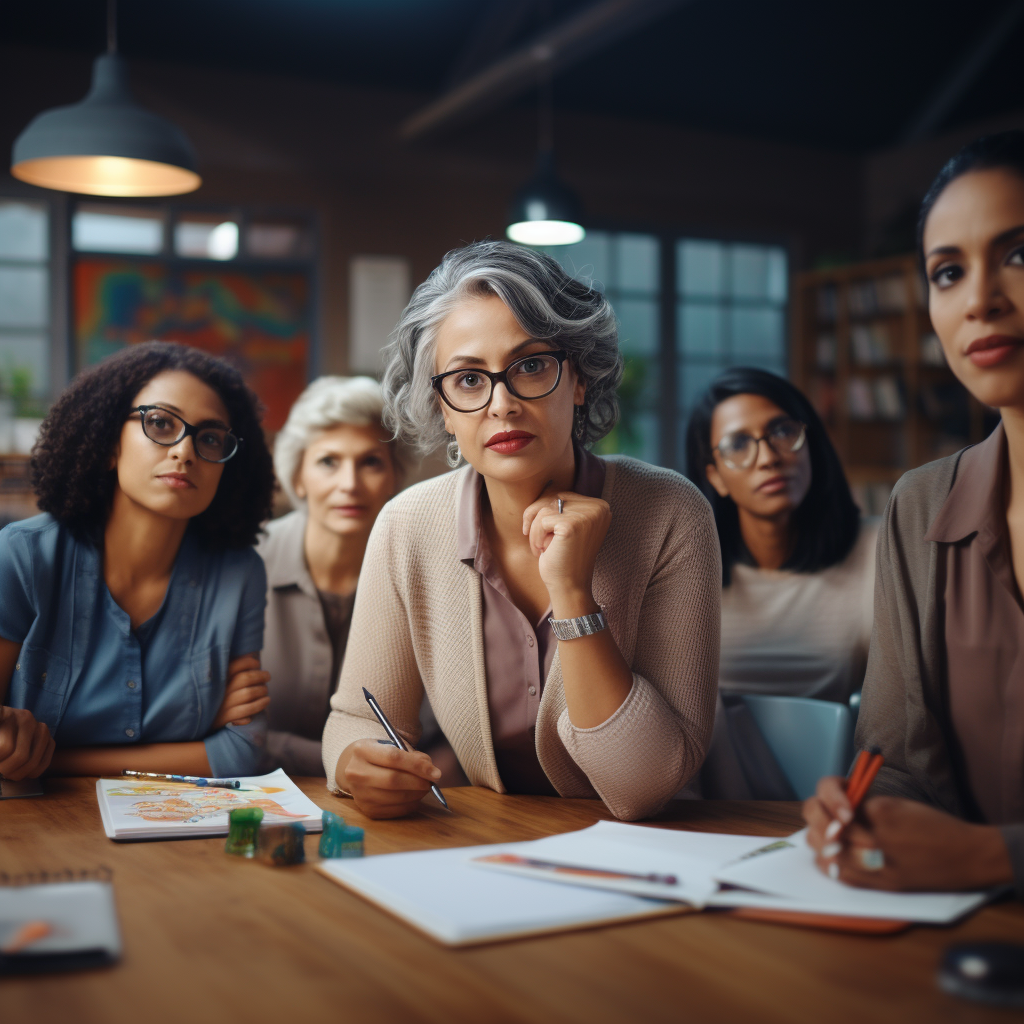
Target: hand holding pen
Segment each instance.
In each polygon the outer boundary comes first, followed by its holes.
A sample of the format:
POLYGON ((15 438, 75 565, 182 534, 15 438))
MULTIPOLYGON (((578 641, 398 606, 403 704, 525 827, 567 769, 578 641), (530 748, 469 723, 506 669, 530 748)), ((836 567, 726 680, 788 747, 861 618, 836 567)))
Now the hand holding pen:
POLYGON ((830 776, 819 781, 816 794, 805 802, 804 815, 810 826, 808 842, 818 851, 818 865, 836 880, 841 874, 836 858, 844 851, 844 839, 853 847, 860 866, 865 872, 881 871, 886 866, 883 851, 875 844, 868 831, 854 822, 856 814, 871 787, 884 760, 877 747, 860 751, 846 780, 830 776))
POLYGON ((441 776, 440 770, 435 767, 426 752, 407 750, 399 737, 397 745, 393 739, 379 741, 372 739, 357 740, 347 746, 341 754, 335 773, 335 781, 341 790, 351 795, 357 808, 369 817, 376 819, 396 818, 415 812, 423 798, 441 776))
POLYGON ((817 865, 831 876, 848 885, 893 891, 969 891, 1007 884, 1015 878, 1006 840, 998 827, 963 820, 921 801, 892 796, 865 797, 881 764, 881 754, 867 750, 861 754, 849 778, 827 777, 819 781, 816 794, 805 802, 803 811, 809 827, 808 843, 817 853, 817 865))

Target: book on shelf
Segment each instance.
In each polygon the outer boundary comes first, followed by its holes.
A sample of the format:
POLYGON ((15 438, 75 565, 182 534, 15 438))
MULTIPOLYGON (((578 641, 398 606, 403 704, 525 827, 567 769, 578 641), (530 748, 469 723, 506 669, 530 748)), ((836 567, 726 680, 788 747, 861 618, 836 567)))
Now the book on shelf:
POLYGON ((865 317, 904 312, 908 309, 908 298, 906 284, 903 274, 893 274, 877 278, 872 278, 854 282, 849 285, 848 294, 849 311, 852 316, 865 317))
POLYGON ((852 419, 861 420, 881 419, 898 420, 904 416, 905 407, 899 382, 895 376, 890 374, 879 377, 873 381, 862 377, 852 376, 848 383, 848 404, 849 414, 852 419))
POLYGON ((893 362, 893 349, 889 330, 884 323, 858 323, 851 326, 850 331, 853 359, 855 363, 866 366, 883 365, 893 362))
POLYGON ((834 370, 836 366, 838 346, 837 338, 834 332, 823 331, 818 334, 816 349, 816 364, 818 369, 828 371, 834 370))

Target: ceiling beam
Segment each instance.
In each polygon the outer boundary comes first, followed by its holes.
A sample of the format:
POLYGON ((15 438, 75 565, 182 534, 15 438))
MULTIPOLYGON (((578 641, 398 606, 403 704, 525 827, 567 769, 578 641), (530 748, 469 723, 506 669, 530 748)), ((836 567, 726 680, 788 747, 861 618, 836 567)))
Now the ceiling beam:
POLYGON ((975 82, 990 60, 1004 43, 1024 15, 1024 0, 1012 0, 998 14, 966 54, 961 62, 932 95, 906 130, 902 138, 902 144, 911 144, 925 139, 942 124, 975 82))
POLYGON ((531 42, 487 67, 452 89, 404 122, 399 129, 399 138, 408 143, 462 123, 537 85, 543 75, 552 75, 631 33, 689 0, 602 0, 592 6, 539 35, 531 42))

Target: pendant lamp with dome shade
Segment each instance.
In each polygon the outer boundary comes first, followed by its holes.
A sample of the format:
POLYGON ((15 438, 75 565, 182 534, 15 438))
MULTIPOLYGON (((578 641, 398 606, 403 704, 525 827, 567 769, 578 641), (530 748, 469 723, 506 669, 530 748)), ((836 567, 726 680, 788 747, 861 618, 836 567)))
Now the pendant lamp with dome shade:
POLYGON ((195 153, 185 134, 172 123, 140 106, 130 93, 126 64, 117 52, 115 0, 108 0, 108 52, 95 59, 90 93, 78 103, 45 111, 36 117, 17 138, 13 146, 11 174, 24 182, 56 190, 100 196, 149 197, 176 195, 193 191, 201 185, 195 153))
POLYGON ((509 220, 506 235, 512 241, 532 246, 567 245, 582 241, 586 232, 581 223, 581 205, 573 190, 558 177, 555 166, 553 138, 553 108, 550 74, 545 74, 540 89, 539 152, 534 174, 515 197, 509 212, 509 220))

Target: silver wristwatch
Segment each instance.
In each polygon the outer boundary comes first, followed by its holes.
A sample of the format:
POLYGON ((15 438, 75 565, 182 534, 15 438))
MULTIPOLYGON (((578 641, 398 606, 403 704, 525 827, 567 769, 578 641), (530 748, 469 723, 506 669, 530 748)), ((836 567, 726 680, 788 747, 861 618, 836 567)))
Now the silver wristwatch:
POLYGON ((602 610, 598 612, 579 617, 559 620, 551 619, 550 624, 552 631, 558 640, 571 640, 596 633, 607 628, 607 620, 602 610))

